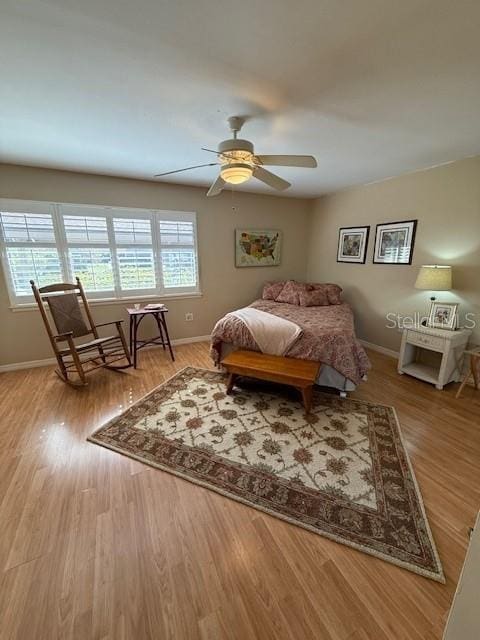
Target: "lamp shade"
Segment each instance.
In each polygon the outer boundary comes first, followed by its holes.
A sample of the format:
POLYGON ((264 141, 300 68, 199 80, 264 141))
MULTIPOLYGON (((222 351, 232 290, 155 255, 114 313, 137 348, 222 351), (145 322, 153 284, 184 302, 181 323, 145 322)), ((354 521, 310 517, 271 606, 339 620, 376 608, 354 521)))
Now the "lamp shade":
POLYGON ((231 163, 224 165, 221 169, 220 174, 224 181, 231 184, 240 184, 246 181, 251 177, 253 173, 253 169, 249 164, 245 163, 231 163))
POLYGON ((452 289, 452 270, 450 266, 434 265, 425 265, 420 267, 415 284, 415 288, 424 290, 437 291, 444 291, 452 289))

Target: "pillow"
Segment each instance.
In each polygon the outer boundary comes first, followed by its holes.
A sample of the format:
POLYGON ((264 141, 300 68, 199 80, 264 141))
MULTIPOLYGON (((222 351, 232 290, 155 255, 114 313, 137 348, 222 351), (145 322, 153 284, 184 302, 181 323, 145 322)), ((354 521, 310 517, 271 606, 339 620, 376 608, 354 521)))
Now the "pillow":
POLYGON ((266 282, 264 286, 262 295, 262 299, 267 300, 275 300, 280 294, 285 284, 285 280, 280 282, 266 282))
POLYGON ((337 305, 342 303, 341 294, 343 289, 338 285, 329 283, 327 286, 328 287, 327 292, 328 300, 331 305, 337 305))
POLYGON ((299 291, 299 297, 300 305, 304 307, 319 306, 327 306, 330 304, 326 288, 318 289, 311 288, 311 289, 308 288, 304 291, 299 291))
POLYGON ((300 301, 299 296, 300 292, 306 291, 306 285, 292 280, 286 282, 278 297, 276 299, 277 302, 285 303, 295 305, 300 305, 300 301))
POLYGON ((342 288, 336 284, 328 283, 314 283, 308 285, 308 289, 317 291, 318 290, 324 291, 328 299, 328 304, 333 305, 337 305, 342 303, 341 296, 342 288))

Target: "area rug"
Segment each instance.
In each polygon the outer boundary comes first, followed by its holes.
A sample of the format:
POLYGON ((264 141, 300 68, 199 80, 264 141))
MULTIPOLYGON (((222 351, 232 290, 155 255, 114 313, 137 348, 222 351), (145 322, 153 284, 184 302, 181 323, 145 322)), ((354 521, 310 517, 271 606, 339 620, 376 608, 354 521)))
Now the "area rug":
POLYGON ((314 392, 312 413, 307 415, 295 391, 254 381, 245 380, 235 387, 232 395, 225 395, 225 375, 215 371, 187 367, 94 433, 90 441, 191 481, 289 522, 437 581, 444 582, 443 572, 426 517, 421 496, 403 443, 394 409, 390 407, 314 392))

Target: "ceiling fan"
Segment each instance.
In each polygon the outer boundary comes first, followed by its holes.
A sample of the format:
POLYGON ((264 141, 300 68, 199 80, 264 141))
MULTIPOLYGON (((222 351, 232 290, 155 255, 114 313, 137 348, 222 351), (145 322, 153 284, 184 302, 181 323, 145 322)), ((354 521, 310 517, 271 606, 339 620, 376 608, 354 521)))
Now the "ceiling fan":
POLYGON ((231 116, 228 121, 233 137, 219 143, 217 151, 205 148, 201 150, 217 154, 218 162, 197 165, 178 170, 170 171, 155 175, 155 177, 160 177, 207 166, 220 166, 220 172, 207 193, 209 197, 219 195, 226 184, 240 184, 248 180, 253 176, 276 190, 284 190, 290 187, 290 183, 264 168, 264 165, 271 166, 281 166, 311 168, 317 167, 316 159, 309 155, 255 155, 253 144, 248 140, 237 138, 237 134, 241 129, 245 121, 243 117, 231 116))

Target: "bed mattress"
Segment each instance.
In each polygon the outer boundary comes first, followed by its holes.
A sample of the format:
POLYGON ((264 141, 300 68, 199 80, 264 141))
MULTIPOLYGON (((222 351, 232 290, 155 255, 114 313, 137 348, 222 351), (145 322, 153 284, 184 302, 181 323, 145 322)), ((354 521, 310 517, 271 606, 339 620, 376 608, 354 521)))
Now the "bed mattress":
MULTIPOLYGON (((353 312, 347 303, 318 307, 304 307, 262 299, 254 301, 250 306, 292 321, 301 327, 302 335, 289 349, 285 355, 291 357, 317 361, 323 364, 319 377, 318 384, 348 391, 353 389, 365 376, 370 367, 370 363, 364 349, 355 336, 353 312)), ((212 333, 211 356, 217 365, 225 354, 224 348, 242 348, 261 351, 245 324, 236 316, 228 315, 218 321, 212 333)))

